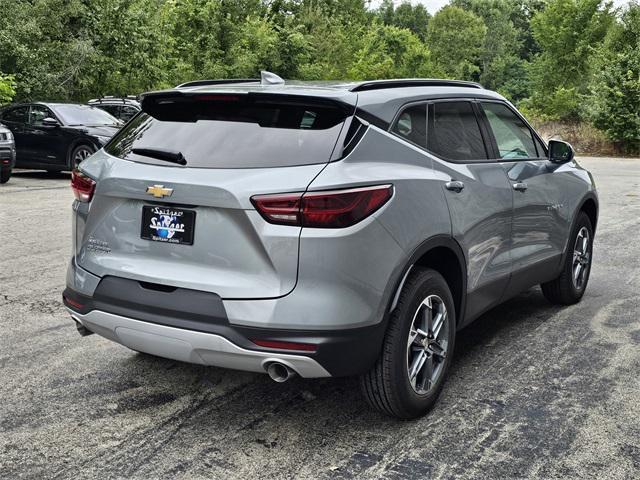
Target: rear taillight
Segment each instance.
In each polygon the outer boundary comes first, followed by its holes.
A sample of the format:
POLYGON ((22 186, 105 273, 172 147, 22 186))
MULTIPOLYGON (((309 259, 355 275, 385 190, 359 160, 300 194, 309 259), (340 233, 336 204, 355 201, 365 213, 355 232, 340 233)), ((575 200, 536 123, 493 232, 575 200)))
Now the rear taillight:
POLYGON ((71 186, 76 199, 81 202, 90 202, 94 193, 96 185, 96 182, 92 179, 83 174, 77 170, 73 170, 72 175, 71 186))
POLYGON ((269 195, 259 195, 251 198, 252 202, 261 215, 270 223, 319 228, 342 228, 351 226, 369 216, 381 207, 391 198, 393 191, 392 184, 343 190, 269 195))

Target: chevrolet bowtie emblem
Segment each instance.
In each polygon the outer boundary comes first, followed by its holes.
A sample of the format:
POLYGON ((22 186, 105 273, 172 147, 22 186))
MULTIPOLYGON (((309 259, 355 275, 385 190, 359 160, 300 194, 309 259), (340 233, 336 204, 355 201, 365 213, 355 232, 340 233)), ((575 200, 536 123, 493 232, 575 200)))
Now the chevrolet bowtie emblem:
POLYGON ((147 187, 146 193, 153 195, 153 197, 158 198, 162 198, 166 196, 171 196, 174 190, 170 188, 166 188, 162 185, 154 185, 152 186, 147 187))

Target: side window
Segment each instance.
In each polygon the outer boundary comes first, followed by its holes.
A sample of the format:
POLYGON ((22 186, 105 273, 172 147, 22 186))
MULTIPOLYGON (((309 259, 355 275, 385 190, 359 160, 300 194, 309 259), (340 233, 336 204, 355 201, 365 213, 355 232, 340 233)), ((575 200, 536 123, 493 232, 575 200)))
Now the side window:
POLYGON ((499 153, 501 159, 514 159, 537 158, 538 156, 534 142, 532 133, 528 126, 509 108, 506 105, 498 103, 482 103, 483 109, 497 144, 499 153))
POLYGON ((33 105, 30 112, 29 117, 29 123, 33 126, 37 127, 42 126, 44 118, 55 118, 51 111, 47 107, 39 105, 33 105))
POLYGON ((4 113, 2 118, 7 121, 12 122, 21 123, 25 124, 27 122, 29 107, 25 106, 26 107, 20 107, 9 110, 4 113))
POLYGON ((119 118, 120 111, 120 107, 116 105, 117 106, 109 105, 100 105, 97 107, 105 111, 113 116, 117 118, 119 118))
POLYGON ((138 111, 138 109, 134 107, 130 106, 123 106, 121 112, 120 118, 121 120, 126 121, 130 120, 138 111))
POLYGON ((426 149, 426 104, 412 105, 403 110, 399 116, 392 130, 393 132, 415 144, 420 146, 426 149))
POLYGON ((428 150, 445 159, 457 161, 463 161, 486 160, 488 157, 476 115, 470 102, 465 101, 437 102, 430 105, 428 136, 428 150))

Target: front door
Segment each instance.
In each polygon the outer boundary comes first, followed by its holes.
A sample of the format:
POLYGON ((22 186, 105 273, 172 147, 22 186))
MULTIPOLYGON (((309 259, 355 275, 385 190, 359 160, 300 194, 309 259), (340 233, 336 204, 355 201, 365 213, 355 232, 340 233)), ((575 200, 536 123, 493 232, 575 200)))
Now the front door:
POLYGON ((64 165, 67 159, 61 154, 59 146, 64 142, 64 132, 60 126, 46 126, 43 122, 45 118, 56 118, 52 111, 47 107, 43 105, 32 105, 29 116, 29 123, 26 128, 26 134, 30 145, 37 163, 41 164, 64 165))
POLYGON ((522 118, 504 102, 481 102, 482 110, 485 116, 493 145, 494 155, 499 161, 509 180, 513 192, 514 204, 513 230, 511 252, 513 272, 508 294, 514 294, 533 285, 555 278, 570 226, 570 214, 566 207, 571 204, 562 198, 567 193, 559 166, 548 161, 542 144, 522 118))

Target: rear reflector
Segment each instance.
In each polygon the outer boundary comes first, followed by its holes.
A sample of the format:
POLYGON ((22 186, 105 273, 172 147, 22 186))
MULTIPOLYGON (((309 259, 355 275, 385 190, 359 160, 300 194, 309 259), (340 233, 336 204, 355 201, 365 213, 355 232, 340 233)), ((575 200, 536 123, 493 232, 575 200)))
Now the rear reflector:
POLYGON ((94 193, 96 185, 96 182, 92 179, 83 174, 77 170, 73 170, 72 175, 71 186, 76 199, 81 202, 90 202, 94 193))
POLYGON ((321 228, 344 228, 355 224, 372 214, 386 203, 391 197, 393 193, 392 184, 343 190, 269 195, 260 195, 250 198, 253 204, 266 221, 274 224, 321 228))
POLYGON ((276 349, 289 350, 308 351, 313 352, 317 350, 317 346, 312 344, 308 344, 302 343, 281 341, 261 340, 252 340, 253 343, 259 346, 267 348, 276 349))
POLYGON ((73 300, 66 296, 63 296, 63 298, 66 304, 71 307, 76 309, 81 310, 84 306, 84 305, 78 302, 73 300))

